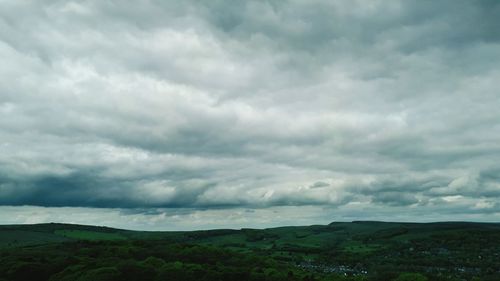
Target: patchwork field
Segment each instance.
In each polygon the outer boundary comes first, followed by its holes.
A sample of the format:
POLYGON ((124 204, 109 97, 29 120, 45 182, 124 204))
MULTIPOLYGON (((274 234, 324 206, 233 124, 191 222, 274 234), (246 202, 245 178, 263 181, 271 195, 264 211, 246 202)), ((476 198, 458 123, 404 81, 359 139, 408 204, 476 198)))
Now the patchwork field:
MULTIPOLYGON (((500 280, 500 224, 450 222, 421 224, 413 223, 366 222, 335 222, 328 225, 231 230, 227 229, 185 232, 153 232, 131 231, 102 227, 62 224, 16 225, 0 226, 0 280, 29 280, 25 273, 36 274, 38 280, 70 280, 79 273, 95 272, 86 280, 125 280, 122 271, 138 266, 144 270, 146 260, 160 265, 152 266, 148 274, 157 277, 141 280, 190 280, 184 275, 171 275, 170 279, 158 279, 161 274, 172 271, 193 271, 192 266, 201 266, 199 270, 213 270, 221 278, 208 280, 225 280, 228 268, 222 269, 230 259, 235 262, 233 270, 254 272, 262 278, 257 280, 280 280, 279 276, 289 280, 500 280), (188 263, 190 268, 185 268, 175 262, 188 263)), ((247 280, 251 277, 245 275, 238 279, 247 280)))

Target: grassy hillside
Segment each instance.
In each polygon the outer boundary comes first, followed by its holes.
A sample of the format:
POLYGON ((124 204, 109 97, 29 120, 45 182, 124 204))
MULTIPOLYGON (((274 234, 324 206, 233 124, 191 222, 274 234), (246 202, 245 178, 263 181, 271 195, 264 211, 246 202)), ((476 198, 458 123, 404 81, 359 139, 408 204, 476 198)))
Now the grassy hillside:
MULTIPOLYGON (((142 262, 149 257, 165 260, 167 254, 163 252, 151 252, 151 248, 168 245, 182 251, 187 247, 200 247, 206 251, 224 252, 235 259, 249 259, 263 263, 270 268, 282 268, 276 272, 286 271, 305 278, 311 274, 317 279, 332 280, 394 280, 404 273, 417 273, 429 280, 500 280, 500 224, 453 222, 431 223, 396 223, 360 221, 356 222, 335 222, 328 225, 231 230, 227 229, 185 232, 154 232, 132 231, 103 227, 61 224, 15 225, 0 226, 0 259, 6 280, 10 280, 25 261, 35 259, 37 253, 50 253, 55 261, 67 256, 82 256, 68 264, 64 262, 50 274, 51 280, 64 280, 62 270, 69 265, 76 266, 72 272, 87 272, 100 263, 113 268, 113 264, 121 264, 125 260, 132 262, 142 262), (114 262, 100 260, 102 253, 111 251, 114 262), (85 245, 86 251, 82 252, 75 245, 85 245), (87 264, 90 260, 94 260, 91 265, 87 264), (259 259, 266 256, 265 261, 259 259)), ((182 257, 193 264, 204 264, 199 260, 195 263, 191 261, 188 253, 182 257)), ((222 265, 227 261, 223 259, 214 263, 222 265)), ((219 267, 201 266, 216 271, 219 267)), ((92 280, 102 280, 94 276, 92 280)))

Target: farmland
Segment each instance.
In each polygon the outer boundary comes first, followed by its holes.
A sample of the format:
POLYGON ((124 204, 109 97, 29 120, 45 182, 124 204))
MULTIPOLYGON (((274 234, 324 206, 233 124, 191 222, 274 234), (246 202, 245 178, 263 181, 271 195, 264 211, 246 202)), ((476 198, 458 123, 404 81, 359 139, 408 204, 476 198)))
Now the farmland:
POLYGON ((0 280, 29 280, 29 273, 41 280, 123 280, 140 273, 142 280, 200 280, 202 275, 211 280, 283 280, 498 280, 500 273, 500 224, 450 222, 422 224, 416 223, 394 223, 361 221, 357 222, 335 222, 328 225, 319 225, 262 229, 227 229, 181 232, 158 232, 132 231, 103 227, 63 224, 15 225, 0 226, 0 280))

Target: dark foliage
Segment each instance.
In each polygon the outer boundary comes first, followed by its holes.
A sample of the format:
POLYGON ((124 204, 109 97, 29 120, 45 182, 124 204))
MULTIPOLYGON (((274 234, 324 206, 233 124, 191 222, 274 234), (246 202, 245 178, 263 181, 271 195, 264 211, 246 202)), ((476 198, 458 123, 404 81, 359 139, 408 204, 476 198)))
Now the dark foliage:
POLYGON ((49 224, 32 226, 0 226, 0 239, 4 246, 0 248, 0 281, 15 281, 32 280, 49 281, 150 280, 214 281, 245 280, 258 281, 262 280, 321 281, 329 280, 402 281, 449 281, 458 280, 477 281, 500 280, 500 227, 495 224, 444 223, 440 224, 407 224, 367 222, 357 222, 352 224, 338 223, 327 226, 294 227, 261 230, 249 229, 167 233, 144 233, 98 227, 49 224), (81 238, 60 236, 60 240, 56 239, 61 233, 75 235, 81 238), (19 232, 26 234, 25 238, 16 236, 19 232))

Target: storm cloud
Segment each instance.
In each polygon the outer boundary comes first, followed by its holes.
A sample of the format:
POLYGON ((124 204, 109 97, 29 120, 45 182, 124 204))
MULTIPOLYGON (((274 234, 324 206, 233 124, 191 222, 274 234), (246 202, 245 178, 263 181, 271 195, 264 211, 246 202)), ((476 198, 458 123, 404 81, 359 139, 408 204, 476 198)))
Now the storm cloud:
POLYGON ((347 218, 383 218, 394 210, 406 210, 405 220, 448 218, 466 219, 479 213, 490 219, 500 219, 497 201, 500 196, 500 103, 500 3, 496 1, 188 1, 147 1, 125 3, 121 1, 0 1, 0 205, 84 208, 138 210, 148 217, 150 210, 187 210, 217 214, 221 210, 259 210, 258 215, 285 208, 290 217, 303 211, 336 210, 347 218), (450 216, 435 217, 436 212, 450 216))

